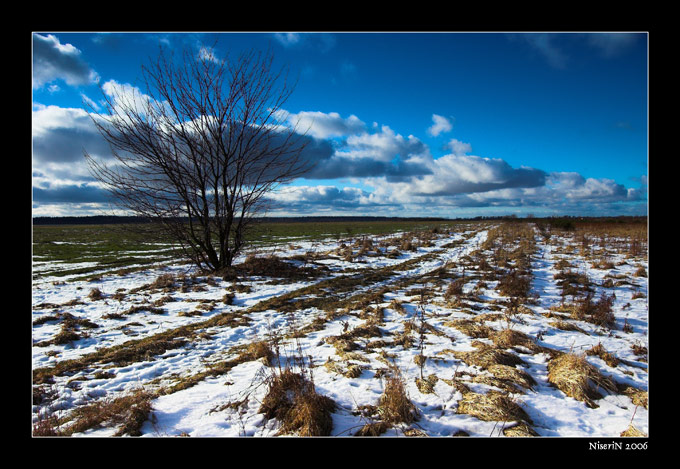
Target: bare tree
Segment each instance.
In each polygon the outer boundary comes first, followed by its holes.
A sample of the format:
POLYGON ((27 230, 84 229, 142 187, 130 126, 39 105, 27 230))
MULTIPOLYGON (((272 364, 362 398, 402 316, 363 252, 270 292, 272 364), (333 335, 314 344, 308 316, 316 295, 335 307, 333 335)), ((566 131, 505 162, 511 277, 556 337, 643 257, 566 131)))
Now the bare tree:
POLYGON ((200 267, 212 271, 219 271, 229 267, 244 245, 246 230, 255 218, 266 209, 267 194, 304 173, 309 168, 301 156, 305 140, 296 130, 279 125, 279 114, 292 91, 283 74, 272 70, 273 54, 254 51, 241 54, 236 60, 219 60, 205 50, 198 54, 184 50, 177 61, 173 53, 161 49, 158 57, 142 68, 145 93, 131 87, 110 87, 103 89, 107 112, 102 115, 91 112, 95 125, 110 145, 113 159, 99 161, 85 151, 92 175, 107 186, 119 205, 140 216, 157 221, 175 237, 191 260, 200 267))

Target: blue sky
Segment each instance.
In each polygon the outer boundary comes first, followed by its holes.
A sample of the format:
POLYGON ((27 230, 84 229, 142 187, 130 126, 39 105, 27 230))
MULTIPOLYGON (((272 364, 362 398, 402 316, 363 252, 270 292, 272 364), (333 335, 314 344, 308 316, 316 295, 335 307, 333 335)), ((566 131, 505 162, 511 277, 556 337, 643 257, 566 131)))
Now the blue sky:
POLYGON ((643 215, 647 213, 648 38, 646 33, 312 33, 69 33, 45 31, 32 33, 33 75, 33 212, 35 216, 89 215, 107 213, 106 194, 88 172, 81 148, 105 158, 107 150, 92 125, 83 101, 93 102, 95 111, 102 98, 100 87, 141 86, 141 65, 158 52, 159 45, 171 48, 189 47, 196 52, 214 45, 215 56, 234 55, 245 49, 271 49, 277 65, 286 66, 298 84, 285 106, 287 124, 303 123, 320 146, 319 164, 311 173, 272 195, 275 208, 270 215, 359 215, 459 217, 505 215, 643 215))

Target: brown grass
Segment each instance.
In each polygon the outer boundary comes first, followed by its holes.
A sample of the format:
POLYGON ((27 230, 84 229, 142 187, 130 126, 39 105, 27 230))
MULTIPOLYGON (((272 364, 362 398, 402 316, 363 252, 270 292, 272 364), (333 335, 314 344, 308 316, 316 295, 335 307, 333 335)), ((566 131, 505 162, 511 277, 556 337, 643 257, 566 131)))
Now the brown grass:
POLYGON ((639 277, 647 277, 647 273, 644 267, 642 267, 642 266, 638 268, 634 274, 634 276, 639 277))
POLYGON ((454 352, 454 356, 462 360, 468 364, 477 366, 483 369, 486 369, 493 365, 505 365, 512 366, 524 364, 523 360, 514 354, 493 346, 474 340, 472 344, 477 350, 466 352, 454 352))
POLYGON ((458 413, 470 415, 485 421, 516 421, 532 423, 531 419, 525 411, 515 402, 506 395, 495 391, 490 391, 486 394, 480 394, 472 392, 465 394, 458 404, 458 413))
POLYGON ((434 388, 439 379, 434 373, 422 379, 420 378, 415 378, 416 385, 421 393, 426 394, 430 394, 434 393, 434 388))
POLYGON ((646 362, 647 361, 648 351, 647 347, 641 344, 636 343, 631 346, 631 350, 636 356, 640 357, 640 361, 646 362))
POLYGON ((561 271, 554 275, 554 279, 557 280, 557 284, 562 290, 562 297, 573 296, 577 296, 583 293, 592 291, 592 283, 586 274, 570 271, 561 271))
POLYGON ((46 437, 61 436, 61 432, 58 427, 58 419, 53 415, 49 415, 40 413, 38 417, 38 421, 33 424, 32 431, 32 436, 42 437, 46 437))
POLYGON ((570 353, 566 353, 552 359, 548 364, 548 381, 558 388, 568 396, 585 403, 592 408, 598 407, 593 401, 601 398, 600 390, 606 390, 612 392, 616 391, 616 385, 612 380, 603 376, 597 369, 587 362, 584 356, 578 356, 570 353))
POLYGON ((383 421, 389 424, 406 423, 411 423, 415 421, 420 417, 416 407, 411 401, 406 391, 403 379, 399 373, 393 371, 393 373, 387 377, 384 390, 379 400, 378 411, 381 416, 383 421))
POLYGON ((646 438, 648 435, 638 429, 633 425, 631 423, 627 429, 620 434, 621 437, 641 437, 646 438))
POLYGON ((445 322, 444 325, 454 328, 472 338, 488 338, 494 330, 476 320, 464 319, 458 319, 445 322))
POLYGON ((152 409, 151 401, 155 396, 151 393, 139 389, 129 394, 115 399, 108 399, 75 409, 72 414, 74 421, 62 434, 69 435, 82 432, 103 425, 112 425, 119 426, 115 436, 129 435, 134 436, 140 436, 142 426, 147 419, 152 409))
POLYGON ((373 422, 366 424, 359 430, 355 432, 353 436, 371 437, 376 437, 386 432, 392 426, 385 422, 380 421, 378 422, 373 422))
POLYGON ((517 270, 512 270, 501 277, 497 285, 497 289, 501 295, 511 297, 520 298, 524 298, 528 297, 531 284, 531 278, 526 275, 521 275, 517 270))
POLYGON ((257 257, 249 254, 244 263, 235 266, 235 270, 241 275, 246 276, 256 276, 282 278, 293 280, 312 278, 322 275, 327 270, 324 266, 315 268, 305 266, 301 267, 286 261, 274 255, 263 257, 257 257))
POLYGON ((97 288, 93 288, 88 295, 89 300, 98 300, 104 298, 104 294, 97 288))
POLYGON ((335 409, 335 403, 331 398, 317 394, 313 384, 300 374, 287 369, 278 374, 273 375, 268 382, 268 390, 259 410, 268 419, 276 419, 282 424, 278 434, 285 434, 296 433, 300 436, 329 436, 333 425, 331 414, 335 409))
POLYGON ((522 422, 517 425, 507 428, 503 429, 503 434, 507 437, 532 437, 539 436, 537 432, 527 424, 522 422))
POLYGON ((506 348, 510 348, 518 346, 524 347, 534 353, 542 352, 544 348, 536 344, 536 342, 529 336, 522 332, 509 329, 505 329, 501 331, 493 331, 489 336, 489 337, 497 347, 506 348))
POLYGON ((448 300, 454 297, 460 297, 463 293, 463 288, 465 284, 465 278, 458 278, 450 283, 446 290, 444 294, 444 299, 448 300))
POLYGON ((582 298, 578 299, 572 309, 571 316, 573 319, 584 320, 603 327, 612 328, 615 324, 615 316, 612 310, 614 300, 614 296, 608 296, 603 293, 597 301, 593 301, 593 297, 592 293, 588 293, 582 298))
POLYGON ((493 365, 488 367, 488 371, 495 377, 524 389, 531 389, 536 385, 536 381, 526 372, 515 367, 504 365, 493 365))
POLYGON ((584 334, 589 335, 586 331, 571 323, 565 320, 556 320, 558 321, 553 321, 547 324, 558 329, 565 331, 572 331, 579 332, 584 334))
POLYGON ((622 390, 623 394, 629 397, 634 405, 642 407, 646 409, 648 408, 648 392, 636 388, 631 386, 625 386, 622 390))
POLYGON ((250 361, 261 359, 266 366, 273 366, 274 364, 275 354, 268 341, 256 341, 249 344, 244 352, 243 351, 235 361, 241 362, 250 361))
POLYGON ((601 343, 598 343, 597 345, 586 351, 586 355, 593 356, 597 356, 601 358, 608 365, 612 367, 618 366, 619 360, 616 356, 609 352, 605 350, 601 343))

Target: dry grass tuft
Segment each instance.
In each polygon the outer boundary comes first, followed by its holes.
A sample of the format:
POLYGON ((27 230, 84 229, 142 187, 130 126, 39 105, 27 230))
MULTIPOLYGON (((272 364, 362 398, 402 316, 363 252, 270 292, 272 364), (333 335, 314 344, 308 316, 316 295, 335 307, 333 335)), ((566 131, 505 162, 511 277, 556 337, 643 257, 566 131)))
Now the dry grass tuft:
POLYGON ((416 407, 411 401, 406 391, 403 379, 398 372, 391 374, 387 379, 383 393, 379 400, 378 411, 381 416, 383 421, 389 424, 406 423, 411 423, 415 421, 420 417, 416 407))
POLYGON ((513 384, 520 387, 520 388, 531 389, 536 385, 536 381, 527 373, 514 367, 505 365, 492 365, 487 370, 495 377, 499 379, 513 384))
POLYGON ((470 415, 485 421, 515 421, 532 423, 531 419, 519 405, 506 395, 495 391, 491 391, 486 394, 480 394, 472 392, 465 394, 458 405, 458 413, 470 415))
POLYGON ((468 364, 477 366, 483 369, 486 369, 493 365, 502 365, 513 366, 525 363, 523 360, 514 354, 478 341, 473 341, 472 345, 478 350, 466 352, 454 352, 455 357, 462 360, 468 364))
POLYGON ((245 351, 241 353, 237 359, 237 362, 254 361, 262 358, 262 362, 267 366, 273 366, 275 357, 275 354, 268 341, 256 341, 249 344, 245 351))
POLYGON ((600 399, 602 396, 598 390, 602 389, 613 392, 616 391, 616 384, 610 379, 605 377, 582 356, 566 353, 552 359, 548 364, 548 381, 554 385, 568 396, 583 402, 590 407, 593 408, 599 407, 594 403, 594 399, 600 399))
POLYGON ((308 380, 301 374, 286 369, 279 374, 272 376, 268 383, 268 392, 262 402, 259 412, 263 413, 267 419, 275 418, 281 422, 281 428, 278 434, 285 434, 296 433, 300 436, 329 436, 333 425, 331 413, 335 410, 336 405, 333 400, 316 392, 313 383, 308 380))
POLYGON ((505 329, 501 331, 493 331, 489 336, 489 337, 497 347, 506 348, 510 348, 518 346, 524 347, 534 353, 537 353, 543 351, 543 347, 539 346, 531 337, 522 332, 509 329, 505 329))
POLYGON ((460 297, 463 293, 463 289, 465 282, 465 278, 458 278, 450 283, 446 290, 444 294, 444 299, 449 300, 454 297, 460 297))
POLYGON ((427 377, 423 379, 419 378, 415 378, 416 385, 421 393, 426 394, 430 394, 434 393, 434 388, 436 384, 439 379, 435 374, 432 374, 427 377))
POLYGON ((592 293, 588 293, 584 298, 577 300, 572 311, 572 319, 584 320, 603 327, 612 328, 615 324, 615 316, 612 310, 614 300, 614 296, 608 296, 603 293, 598 301, 592 301, 592 293))
POLYGON ((593 356, 597 356, 601 358, 608 365, 612 367, 617 367, 620 361, 616 356, 609 352, 605 350, 601 343, 598 343, 597 345, 586 351, 586 355, 593 356))
POLYGON ((97 300, 102 299, 104 298, 104 294, 102 292, 99 288, 93 288, 88 295, 89 299, 94 301, 97 300))
POLYGON ((58 419, 53 415, 47 415, 42 413, 37 417, 39 417, 37 422, 33 424, 32 431, 32 436, 37 437, 45 436, 48 437, 56 436, 60 436, 62 434, 58 428, 58 419))
POLYGON ((649 436, 635 427, 635 426, 631 424, 627 429, 620 434, 621 437, 646 437, 649 436))
POLYGON ((631 346, 631 350, 636 356, 640 357, 640 361, 647 362, 647 359, 648 351, 647 347, 642 344, 636 343, 631 346))
POLYGON ((329 357, 329 359, 324 363, 324 367, 330 372, 342 375, 349 379, 358 378, 362 374, 366 367, 364 366, 348 363, 344 366, 339 362, 337 362, 329 357))
POLYGON ((526 275, 521 275, 517 270, 512 270, 501 277, 497 285, 497 289, 501 295, 510 297, 521 298, 528 298, 531 285, 531 278, 526 275))
POLYGON ((632 401, 634 405, 642 407, 646 409, 648 408, 648 392, 636 388, 631 386, 626 386, 622 391, 623 394, 629 397, 632 401))
POLYGON ((558 329, 565 331, 572 331, 579 332, 584 334, 589 335, 586 331, 579 327, 565 320, 556 320, 558 321, 553 321, 547 324, 558 329))
POLYGON ((283 278, 293 280, 307 279, 317 277, 326 271, 326 267, 313 267, 299 266, 273 255, 265 257, 258 257, 250 254, 242 264, 235 266, 235 270, 241 275, 248 276, 283 278))
POLYGON ((444 322, 445 326, 451 327, 456 329, 468 336, 472 338, 485 338, 489 337, 493 330, 489 327, 475 320, 465 319, 459 319, 455 320, 444 322))
POLYGON ((517 425, 507 428, 503 429, 503 434, 507 437, 532 437, 539 436, 537 432, 532 429, 528 424, 522 422, 517 425))
POLYGON ((385 422, 380 421, 376 422, 369 423, 365 425, 352 436, 362 436, 375 437, 379 436, 387 431, 392 426, 385 422))
POLYGON ((172 274, 166 273, 168 274, 162 274, 156 278, 156 280, 149 286, 153 289, 158 289, 167 292, 171 291, 174 287, 175 283, 175 279, 172 274))
POLYGON ((115 436, 129 435, 134 436, 140 436, 142 426, 147 419, 152 409, 151 401, 155 396, 151 393, 140 389, 131 393, 112 400, 105 400, 75 409, 73 413, 75 420, 63 433, 68 435, 79 433, 104 424, 110 424, 119 426, 115 436))

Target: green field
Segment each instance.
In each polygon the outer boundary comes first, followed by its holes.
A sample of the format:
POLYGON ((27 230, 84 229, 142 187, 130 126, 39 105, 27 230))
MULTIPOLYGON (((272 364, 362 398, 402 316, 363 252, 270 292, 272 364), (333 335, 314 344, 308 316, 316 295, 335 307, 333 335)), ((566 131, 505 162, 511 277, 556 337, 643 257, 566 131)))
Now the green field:
MULTIPOLYGON (((182 254, 172 239, 165 236, 152 224, 120 224, 72 225, 34 225, 32 249, 34 269, 33 278, 37 279, 45 276, 66 277, 73 280, 87 278, 102 272, 124 272, 156 264, 183 260, 182 254)), ((249 245, 253 247, 262 247, 280 244, 327 239, 343 239, 366 235, 386 235, 407 231, 442 229, 462 223, 454 221, 439 222, 427 221, 352 221, 305 222, 265 222, 256 224, 248 235, 249 245)))

